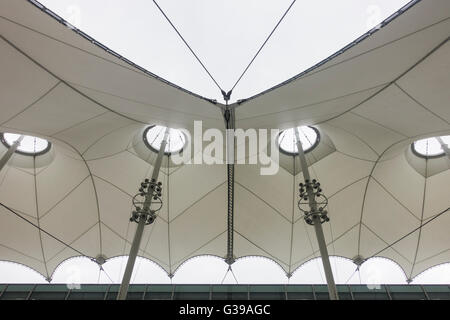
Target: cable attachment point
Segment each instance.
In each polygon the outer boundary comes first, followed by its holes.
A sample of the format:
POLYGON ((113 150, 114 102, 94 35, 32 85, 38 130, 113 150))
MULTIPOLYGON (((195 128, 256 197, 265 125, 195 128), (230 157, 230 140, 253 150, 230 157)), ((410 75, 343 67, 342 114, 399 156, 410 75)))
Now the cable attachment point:
POLYGON ((227 93, 223 90, 221 90, 222 96, 223 94, 223 99, 227 102, 229 101, 232 93, 232 90, 228 91, 227 93))
POLYGON ((359 270, 359 269, 364 262, 366 261, 363 256, 359 255, 356 256, 352 259, 353 263, 357 266, 357 270, 359 270))
POLYGON ((314 225, 314 218, 319 217, 321 224, 330 220, 328 216, 326 208, 328 204, 328 199, 322 192, 319 182, 315 178, 311 181, 307 179, 304 183, 299 183, 299 193, 300 199, 298 202, 298 207, 304 214, 304 221, 310 225, 314 225))
POLYGON ((91 260, 96 263, 101 267, 99 268, 103 268, 101 266, 106 262, 107 258, 105 255, 101 254, 98 255, 94 258, 91 260))
POLYGON ((235 262, 235 258, 232 256, 228 256, 227 258, 226 256, 225 262, 229 265, 229 269, 230 269, 232 264, 235 262))
POLYGON ((154 179, 145 179, 141 184, 139 189, 139 193, 133 197, 132 201, 134 208, 130 221, 133 221, 137 223, 142 219, 145 219, 145 225, 152 224, 155 220, 158 212, 162 207, 162 182, 158 182, 154 179))
POLYGON ((224 117, 227 124, 228 125, 230 121, 231 115, 231 113, 229 109, 227 108, 224 112, 224 117))

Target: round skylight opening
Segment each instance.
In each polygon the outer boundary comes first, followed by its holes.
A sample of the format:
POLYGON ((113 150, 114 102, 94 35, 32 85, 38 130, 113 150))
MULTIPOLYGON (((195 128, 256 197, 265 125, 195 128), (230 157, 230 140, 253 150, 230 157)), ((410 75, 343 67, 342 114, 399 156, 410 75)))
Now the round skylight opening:
POLYGON ((417 141, 412 144, 412 148, 415 153, 423 157, 437 157, 441 156, 445 154, 445 152, 442 147, 441 141, 448 146, 450 145, 450 136, 442 136, 440 137, 434 137, 423 139, 417 141))
MULTIPOLYGON (((16 150, 16 154, 17 153, 28 155, 38 155, 47 152, 50 148, 51 143, 44 139, 32 136, 24 135, 22 140, 21 140, 20 144, 16 150)), ((21 135, 12 133, 3 133, 2 137, 2 141, 5 146, 9 148, 18 140, 21 135)))
POLYGON ((278 144, 281 151, 288 154, 298 154, 298 151, 296 143, 296 136, 294 130, 298 130, 300 139, 303 149, 305 153, 311 150, 316 147, 319 142, 319 132, 315 128, 307 126, 298 127, 287 129, 281 132, 278 137, 278 144))
MULTIPOLYGON (((158 125, 154 125, 146 129, 144 133, 144 141, 149 148, 156 152, 159 152, 164 136, 165 131, 167 127, 158 125)), ((186 143, 186 138, 183 132, 178 129, 168 128, 169 132, 166 146, 164 152, 167 154, 171 154, 180 152, 184 147, 186 143)))

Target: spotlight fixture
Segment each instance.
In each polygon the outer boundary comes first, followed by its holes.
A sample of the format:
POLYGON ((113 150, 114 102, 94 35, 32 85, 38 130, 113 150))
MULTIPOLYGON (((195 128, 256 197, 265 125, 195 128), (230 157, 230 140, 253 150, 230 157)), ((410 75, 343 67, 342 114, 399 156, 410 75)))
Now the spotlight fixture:
POLYGON ((303 212, 305 222, 310 225, 314 225, 314 220, 315 216, 318 216, 321 224, 330 220, 328 216, 326 208, 328 204, 328 200, 326 196, 322 193, 322 189, 320 187, 320 183, 315 179, 312 180, 306 179, 304 183, 299 183, 299 193, 300 199, 298 202, 298 206, 301 212, 303 212))
POLYGON ((145 179, 140 185, 138 190, 139 192, 133 197, 132 201, 134 208, 130 221, 133 221, 137 223, 142 219, 145 219, 145 224, 147 225, 152 224, 155 220, 158 212, 162 207, 162 183, 158 182, 154 179, 145 179))

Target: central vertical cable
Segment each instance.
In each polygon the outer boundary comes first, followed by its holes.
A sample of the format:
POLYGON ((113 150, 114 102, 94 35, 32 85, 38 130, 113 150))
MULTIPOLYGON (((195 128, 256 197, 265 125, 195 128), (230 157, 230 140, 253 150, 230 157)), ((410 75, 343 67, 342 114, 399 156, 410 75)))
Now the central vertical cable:
POLYGON ((226 262, 231 265, 234 261, 233 253, 234 219, 234 164, 228 164, 227 167, 228 191, 228 208, 227 215, 228 213, 227 226, 228 233, 227 248, 227 255, 226 262))
POLYGON ((235 169, 234 164, 235 160, 234 149, 234 134, 235 124, 234 109, 228 108, 228 101, 227 103, 227 107, 224 113, 225 123, 227 131, 227 148, 226 152, 227 162, 227 255, 225 261, 227 263, 230 265, 234 262, 234 219, 234 171, 235 169), (229 130, 232 130, 233 135, 231 135, 229 130))

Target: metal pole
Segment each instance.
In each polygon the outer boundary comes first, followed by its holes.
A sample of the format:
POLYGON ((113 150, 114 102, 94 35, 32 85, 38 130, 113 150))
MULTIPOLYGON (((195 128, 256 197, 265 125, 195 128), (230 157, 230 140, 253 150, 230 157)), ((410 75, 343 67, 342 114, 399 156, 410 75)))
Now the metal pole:
MULTIPOLYGON (((318 214, 314 214, 312 217, 319 248, 324 269, 327 282, 330 300, 339 300, 336 287, 332 271, 327 248, 320 217, 318 214)), ((310 181, 311 180, 303 148, 301 142, 298 130, 296 127, 294 130, 295 132, 296 142, 304 179, 310 181)), ((311 187, 305 187, 308 194, 309 204, 312 213, 317 212, 317 204, 315 200, 315 196, 311 187)))
POLYGON ((5 154, 4 154, 0 160, 0 172, 6 164, 7 164, 11 157, 20 145, 20 144, 24 137, 22 134, 8 149, 5 154))
POLYGON ((447 156, 450 161, 450 149, 448 145, 443 141, 441 137, 437 137, 438 142, 441 144, 441 147, 446 155, 447 155, 447 156))
MULTIPOLYGON (((141 218, 138 224, 130 251, 126 267, 122 281, 117 298, 117 300, 125 300, 127 295, 128 290, 132 274, 137 256, 142 239, 143 232, 146 223, 146 219, 141 218)), ((164 155, 168 137, 170 129, 166 127, 164 135, 153 170, 152 176, 152 180, 157 181, 162 161, 164 155)), ((151 201, 151 196, 147 195, 145 199, 144 207, 144 211, 149 208, 151 201)))

